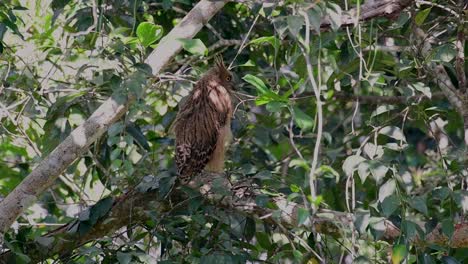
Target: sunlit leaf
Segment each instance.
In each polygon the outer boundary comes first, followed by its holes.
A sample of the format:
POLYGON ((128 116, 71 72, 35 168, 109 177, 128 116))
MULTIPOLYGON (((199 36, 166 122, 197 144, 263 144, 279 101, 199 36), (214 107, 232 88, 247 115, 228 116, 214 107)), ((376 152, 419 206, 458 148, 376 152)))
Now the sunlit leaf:
POLYGON ((427 8, 427 9, 422 10, 417 13, 415 17, 415 23, 419 26, 421 26, 424 22, 429 14, 431 10, 431 8, 427 8))
POLYGON ((136 34, 139 40, 144 47, 148 47, 155 42, 161 38, 163 34, 163 30, 162 26, 156 25, 152 23, 148 22, 143 22, 138 25, 136 32, 136 34))
POLYGON ((243 79, 244 80, 254 86, 260 94, 265 94, 269 92, 271 92, 267 87, 263 81, 259 78, 250 74, 248 74, 244 76, 243 79))
POLYGON ((393 246, 392 255, 391 260, 392 258, 392 264, 400 264, 406 257, 408 253, 408 251, 406 245, 402 244, 401 244, 393 246))
POLYGON ((398 127, 394 126, 387 126, 379 130, 379 134, 382 134, 388 136, 397 140, 406 142, 406 140, 402 130, 398 127))
POLYGON ((363 157, 355 155, 354 155, 347 157, 342 166, 343 170, 346 174, 348 176, 352 176, 352 175, 358 168, 360 163, 364 162, 365 160, 363 157))
POLYGON ((182 44, 184 50, 185 50, 195 55, 206 55, 208 51, 208 50, 204 43, 199 39, 178 39, 182 44))
POLYGON ((380 185, 379 192, 379 196, 378 198, 380 202, 382 202, 388 197, 394 193, 396 189, 396 183, 394 179, 389 179, 388 181, 381 186, 380 185))
POLYGON ((430 87, 427 86, 420 82, 416 82, 416 83, 410 85, 416 90, 419 91, 425 95, 426 97, 431 98, 432 96, 431 90, 430 87))

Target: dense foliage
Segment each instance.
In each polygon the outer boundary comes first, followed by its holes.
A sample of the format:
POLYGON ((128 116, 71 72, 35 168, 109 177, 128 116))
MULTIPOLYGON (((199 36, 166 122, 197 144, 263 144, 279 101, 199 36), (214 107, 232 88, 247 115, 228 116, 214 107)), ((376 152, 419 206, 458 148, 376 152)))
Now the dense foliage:
POLYGON ((117 197, 152 176, 163 180, 167 192, 175 181, 174 149, 170 129, 180 102, 201 74, 211 67, 214 55, 221 54, 239 78, 235 116, 232 122, 233 141, 229 149, 226 172, 231 181, 249 178, 261 187, 262 194, 255 198, 258 205, 275 209, 270 197, 281 196, 305 206, 298 210, 298 226, 287 228, 229 208, 221 208, 189 190, 190 199, 177 204, 169 212, 147 211, 151 219, 142 224, 132 225, 82 246, 65 256, 53 255, 49 259, 70 263, 123 263, 146 262, 235 263, 254 262, 283 263, 287 260, 294 262, 357 263, 465 263, 468 251, 434 244, 412 243, 416 238, 421 240, 438 226, 449 239, 455 234, 457 223, 463 221, 463 210, 467 208, 467 159, 462 116, 443 95, 433 65, 443 65, 456 89, 463 90, 457 66, 457 36, 463 32, 464 9, 455 1, 416 1, 397 15, 379 17, 344 27, 341 19, 348 7, 359 9, 363 3, 352 1, 243 1, 228 3, 193 40, 182 39, 184 50, 157 76, 150 76, 145 58, 197 2, 192 0, 130 1, 96 0, 92 1, 60 0, 48 1, 12 0, 0 2, 0 196, 6 196, 74 129, 88 118, 107 97, 136 98, 124 117, 118 121, 63 173, 51 188, 40 197, 5 235, 5 248, 14 252, 16 263, 27 263, 32 259, 25 247, 33 241, 47 245, 48 241, 40 236, 78 217, 81 222, 91 226, 104 217, 112 204, 104 197, 117 197), (340 236, 323 234, 306 224, 314 207, 355 214, 354 226, 338 226, 340 236), (397 241, 384 240, 385 220, 389 220, 402 231, 397 241), (314 89, 320 89, 320 98, 315 97, 314 89), (320 141, 318 152, 314 154, 315 143, 320 141), (92 211, 84 209, 99 202, 92 211))

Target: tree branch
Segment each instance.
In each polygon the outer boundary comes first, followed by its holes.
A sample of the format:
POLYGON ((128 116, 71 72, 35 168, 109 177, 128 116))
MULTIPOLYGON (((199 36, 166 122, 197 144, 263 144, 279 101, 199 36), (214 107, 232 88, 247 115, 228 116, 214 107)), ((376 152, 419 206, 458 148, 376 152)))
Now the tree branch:
MULTIPOLYGON (((341 27, 355 25, 359 21, 364 21, 369 20, 373 18, 380 17, 387 17, 393 19, 399 16, 401 11, 412 4, 416 0, 377 0, 373 1, 367 1, 359 7, 353 8, 348 11, 343 13, 341 17, 341 27)), ((332 23, 330 17, 326 16, 321 22, 320 26, 321 30, 327 30, 331 27, 332 23)))
POLYGON ((337 93, 333 98, 343 101, 354 101, 359 100, 360 103, 365 104, 407 104, 410 102, 418 102, 432 100, 439 100, 444 98, 444 94, 441 92, 432 94, 431 99, 424 95, 404 96, 384 96, 362 95, 350 95, 343 93, 337 93))
MULTIPOLYGON (((95 140, 106 132, 108 127, 123 116, 132 102, 133 98, 123 101, 117 97, 111 96, 92 114, 90 118, 77 128, 59 145, 46 157, 37 166, 0 204, 0 245, 3 244, 3 233, 6 232, 13 222, 22 214, 24 210, 34 203, 42 192, 52 185, 57 178, 72 162, 81 156, 95 140)), ((179 24, 175 27, 162 39, 157 47, 149 56, 146 61, 150 66, 154 75, 158 74, 161 69, 181 50, 183 44, 177 39, 184 38, 192 38, 203 26, 213 16, 224 6, 227 1, 216 1, 202 0, 189 12, 179 24)))
MULTIPOLYGON (((57 229, 26 245, 25 253, 31 258, 32 262, 39 262, 55 256, 65 257, 71 254, 73 250, 90 241, 111 235, 121 228, 141 224, 151 219, 149 211, 156 211, 158 216, 162 218, 174 209, 186 205, 181 202, 187 199, 186 193, 176 186, 168 196, 160 194, 159 186, 160 182, 156 177, 152 180, 141 184, 126 194, 114 199, 113 204, 106 215, 99 218, 93 226, 83 233, 83 225, 89 225, 88 220, 82 221, 78 218, 62 227, 57 229)), ((189 185, 192 188, 199 190, 203 197, 220 208, 225 208, 236 213, 251 216, 271 224, 291 228, 298 227, 298 210, 304 206, 294 202, 290 202, 283 196, 270 197, 270 201, 274 203, 278 209, 271 209, 260 206, 255 202, 256 196, 260 194, 259 187, 249 182, 239 182, 232 185, 224 175, 205 173, 194 178, 189 185), (197 183, 204 183, 200 187, 197 183)), ((302 225, 309 228, 314 227, 317 232, 334 237, 339 237, 343 234, 342 229, 353 225, 356 218, 353 214, 322 209, 302 225)), ((438 226, 423 239, 416 236, 412 240, 413 245, 424 246, 432 244, 457 248, 468 247, 468 223, 455 224, 455 232, 451 239, 443 234, 441 226, 438 226)), ((388 220, 382 220, 381 239, 392 242, 400 237, 400 230, 388 220)), ((6 252, 0 255, 0 263, 8 263, 8 260, 14 256, 14 252, 6 252)), ((367 232, 360 235, 362 239, 367 237, 367 232)))

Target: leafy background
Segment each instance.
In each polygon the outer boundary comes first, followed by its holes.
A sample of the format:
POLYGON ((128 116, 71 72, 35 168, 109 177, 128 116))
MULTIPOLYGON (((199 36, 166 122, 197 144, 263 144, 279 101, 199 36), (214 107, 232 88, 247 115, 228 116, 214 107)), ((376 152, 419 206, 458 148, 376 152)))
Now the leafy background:
POLYGON ((199 77, 211 66, 213 57, 220 53, 240 79, 236 96, 236 110, 232 125, 234 138, 228 153, 227 174, 230 179, 253 179, 264 192, 256 201, 258 205, 269 207, 269 197, 285 196, 288 200, 333 210, 356 213, 355 226, 339 226, 340 237, 322 235, 302 225, 310 216, 309 210, 299 210, 299 226, 288 229, 266 223, 255 217, 220 208, 194 196, 184 207, 162 217, 154 210, 152 220, 86 244, 59 260, 68 263, 117 263, 150 262, 237 263, 264 261, 270 263, 298 262, 319 263, 315 251, 328 263, 401 263, 463 263, 467 256, 467 250, 432 245, 416 246, 409 242, 417 236, 422 237, 439 225, 449 238, 454 234, 454 224, 462 220, 467 198, 465 188, 466 158, 461 117, 441 95, 429 65, 434 62, 444 65, 454 83, 458 84, 454 67, 456 51, 454 41, 461 25, 456 4, 450 1, 433 1, 444 8, 418 2, 392 19, 378 18, 347 28, 340 28, 340 17, 348 5, 354 7, 361 3, 354 1, 284 1, 279 4, 257 3, 228 3, 193 40, 181 39, 184 49, 158 77, 150 77, 143 61, 163 36, 173 28, 197 1, 185 0, 139 1, 27 1, 0 2, 0 133, 0 194, 5 197, 30 172, 32 168, 93 112, 111 94, 124 98, 131 94, 138 98, 124 118, 111 126, 106 134, 61 175, 58 180, 17 222, 7 236, 6 247, 15 253, 17 264, 31 261, 24 248, 29 241, 38 241, 41 235, 77 217, 90 225, 105 215, 111 204, 105 197, 121 195, 150 175, 174 181, 173 140, 169 131, 179 103, 199 77), (317 196, 310 196, 309 176, 317 134, 317 103, 308 75, 304 51, 308 55, 323 103, 323 132, 316 178, 317 196), (429 100, 406 100, 392 104, 354 100, 356 95, 403 96, 425 95, 429 100), (397 241, 382 241, 383 219, 388 219, 403 231, 397 241), (305 21, 302 11, 307 15, 312 32, 309 45, 305 46, 305 21), (317 33, 325 16, 330 20, 331 29, 317 33), (95 203, 92 211, 83 211, 95 203))

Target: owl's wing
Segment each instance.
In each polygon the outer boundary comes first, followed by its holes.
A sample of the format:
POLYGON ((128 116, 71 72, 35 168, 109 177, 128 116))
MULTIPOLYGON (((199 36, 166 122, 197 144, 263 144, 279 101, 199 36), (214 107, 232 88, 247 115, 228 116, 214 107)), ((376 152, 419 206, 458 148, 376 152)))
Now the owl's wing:
POLYGON ((174 129, 176 136, 176 155, 175 159, 178 170, 180 181, 184 184, 188 183, 192 177, 196 175, 202 171, 211 158, 216 146, 220 130, 226 123, 228 115, 228 110, 225 111, 216 109, 205 96, 205 98, 198 98, 205 101, 201 103, 196 100, 189 100, 183 105, 178 114, 174 125, 174 129))

